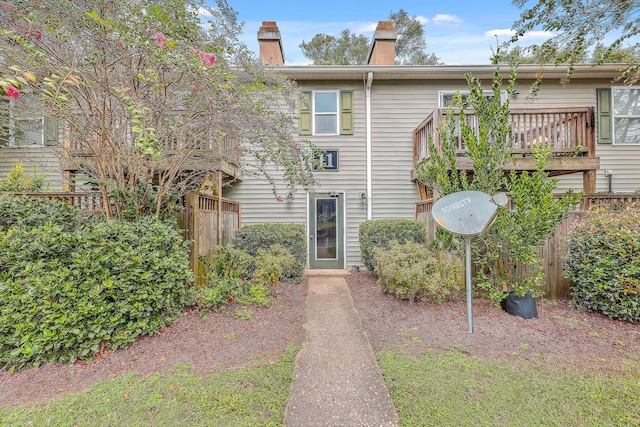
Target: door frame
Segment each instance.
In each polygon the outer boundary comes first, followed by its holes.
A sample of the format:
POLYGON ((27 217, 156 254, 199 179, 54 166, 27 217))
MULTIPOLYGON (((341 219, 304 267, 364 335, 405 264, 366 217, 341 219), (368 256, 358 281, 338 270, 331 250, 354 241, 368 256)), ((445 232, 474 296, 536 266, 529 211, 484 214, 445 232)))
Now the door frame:
POLYGON ((308 265, 309 269, 344 269, 346 265, 346 232, 347 228, 346 219, 346 191, 333 191, 307 193, 307 219, 308 265), (316 254, 316 244, 317 242, 315 234, 316 214, 316 206, 315 201, 319 199, 336 199, 337 203, 336 210, 336 232, 336 249, 337 257, 334 259, 317 259, 316 254))

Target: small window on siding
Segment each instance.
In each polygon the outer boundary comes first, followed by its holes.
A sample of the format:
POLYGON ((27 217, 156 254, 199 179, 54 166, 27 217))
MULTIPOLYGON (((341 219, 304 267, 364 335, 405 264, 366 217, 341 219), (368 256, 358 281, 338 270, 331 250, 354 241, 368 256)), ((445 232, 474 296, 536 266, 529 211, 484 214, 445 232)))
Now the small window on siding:
POLYGON ((620 145, 633 145, 640 144, 640 87, 612 87, 611 91, 612 99, 612 114, 613 144, 620 145))
POLYGON ((34 114, 20 111, 17 107, 15 101, 11 100, 8 101, 4 100, 0 104, 0 146, 18 147, 23 146, 43 146, 47 142, 54 142, 45 140, 45 117, 34 114))
POLYGON ((338 91, 329 92, 319 91, 313 93, 313 99, 314 103, 313 108, 314 115, 313 132, 315 134, 338 134, 338 91))

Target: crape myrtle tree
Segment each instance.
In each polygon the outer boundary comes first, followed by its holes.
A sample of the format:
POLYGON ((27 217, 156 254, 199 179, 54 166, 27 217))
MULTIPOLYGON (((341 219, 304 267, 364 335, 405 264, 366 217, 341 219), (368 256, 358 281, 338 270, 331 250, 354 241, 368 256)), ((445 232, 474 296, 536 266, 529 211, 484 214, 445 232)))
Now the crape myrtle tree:
POLYGON ((532 31, 540 29, 551 32, 556 35, 536 48, 536 55, 541 57, 540 64, 569 64, 568 77, 572 75, 573 65, 585 57, 585 53, 599 45, 594 57, 596 63, 613 62, 620 52, 630 52, 630 56, 621 55, 630 65, 621 72, 620 80, 628 84, 634 84, 640 77, 640 58, 636 55, 638 51, 638 36, 640 32, 640 0, 605 0, 601 1, 583 0, 512 0, 513 5, 523 9, 519 20, 514 23, 513 28, 516 33, 510 42, 516 42, 532 31))
POLYGON ((107 211, 108 216, 118 216, 167 213, 184 192, 197 186, 220 159, 252 158, 251 163, 242 164, 242 174, 260 174, 274 184, 269 172, 276 164, 287 186, 308 188, 313 185, 312 165, 314 154, 309 141, 294 140, 292 131, 297 91, 294 84, 265 68, 238 39, 243 24, 237 21, 237 14, 222 0, 213 10, 198 0, 58 0, 54 1, 16 0, 0 2, 0 95, 12 98, 16 108, 58 119, 61 151, 68 150, 70 145, 91 155, 91 160, 78 165, 94 186, 113 201, 115 209, 107 211))

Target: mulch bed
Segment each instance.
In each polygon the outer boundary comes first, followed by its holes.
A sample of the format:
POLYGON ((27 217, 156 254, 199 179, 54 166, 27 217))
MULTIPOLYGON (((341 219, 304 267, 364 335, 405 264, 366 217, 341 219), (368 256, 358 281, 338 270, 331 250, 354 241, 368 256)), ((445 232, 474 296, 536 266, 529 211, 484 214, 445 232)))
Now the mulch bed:
MULTIPOLYGON (((462 299, 441 304, 403 302, 383 294, 377 286, 375 277, 366 271, 345 276, 355 304, 374 350, 399 349, 409 355, 418 356, 427 351, 444 352, 457 351, 482 358, 504 360, 528 360, 538 363, 569 363, 574 366, 594 366, 600 369, 613 369, 625 359, 640 361, 640 325, 610 320, 602 315, 574 310, 568 301, 538 302, 539 319, 528 320, 513 316, 495 308, 486 300, 473 300, 474 332, 468 333, 466 301, 462 299)), ((240 367, 277 359, 288 345, 301 342, 304 337, 305 308, 307 285, 306 279, 298 285, 281 285, 280 300, 270 308, 231 306, 224 312, 212 313, 202 316, 197 311, 188 311, 177 321, 154 336, 142 338, 125 349, 103 352, 91 361, 79 361, 73 364, 50 363, 41 367, 15 372, 0 371, 0 407, 42 401, 47 403, 60 396, 80 391, 105 378, 129 372, 138 372, 144 375, 168 369, 177 364, 191 365, 195 373, 203 375, 223 369, 240 367), (251 311, 251 318, 246 320, 232 314, 237 310, 251 311)))

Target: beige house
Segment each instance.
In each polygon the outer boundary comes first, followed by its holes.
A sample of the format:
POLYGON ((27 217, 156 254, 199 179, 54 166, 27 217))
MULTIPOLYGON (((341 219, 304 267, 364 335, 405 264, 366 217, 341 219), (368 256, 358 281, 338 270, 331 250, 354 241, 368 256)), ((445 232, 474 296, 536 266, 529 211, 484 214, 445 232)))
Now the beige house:
MULTIPOLYGON (((465 91, 468 72, 484 81, 489 91, 494 70, 493 65, 462 65, 406 66, 394 65, 394 51, 397 34, 391 23, 382 21, 375 32, 367 66, 285 66, 280 34, 275 22, 264 22, 258 33, 261 59, 297 83, 302 92, 299 113, 299 139, 308 139, 323 151, 324 168, 315 172, 319 185, 311 193, 300 190, 280 194, 282 202, 275 198, 268 183, 246 176, 224 190, 224 197, 242 202, 242 225, 264 222, 305 223, 309 238, 309 268, 350 268, 361 265, 358 237, 359 225, 365 220, 396 217, 411 218, 416 217, 416 202, 431 197, 430 190, 415 179, 414 160, 427 156, 425 140, 428 134, 437 135, 438 123, 456 90, 465 91)), ((578 65, 569 85, 562 85, 566 69, 545 68, 542 88, 535 100, 528 99, 526 93, 539 70, 538 66, 520 66, 517 90, 502 96, 510 97, 515 139, 513 169, 532 169, 531 144, 543 141, 552 144, 554 153, 549 172, 560 179, 560 191, 571 188, 589 193, 632 191, 640 188, 640 87, 621 86, 613 81, 620 73, 620 64, 605 65, 578 65)), ((62 172, 57 159, 43 137, 33 144, 10 142, 0 149, 0 177, 12 167, 14 159, 23 159, 27 166, 36 164, 54 188, 62 188, 62 172)), ((504 79, 509 77, 505 68, 504 79)))
MULTIPOLYGON (((359 224, 366 220, 395 217, 415 218, 416 202, 429 197, 429 190, 416 181, 413 173, 414 159, 426 156, 426 134, 433 132, 456 90, 463 92, 467 87, 465 76, 468 72, 484 81, 489 91, 494 70, 492 65, 470 65, 404 66, 394 65, 395 30, 390 22, 380 22, 374 36, 367 66, 285 66, 281 41, 276 23, 264 22, 258 34, 262 59, 296 82, 304 94, 300 107, 299 138, 307 138, 324 151, 325 168, 315 173, 320 183, 313 193, 294 192, 289 199, 282 193, 284 203, 276 203, 267 185, 247 178, 229 189, 226 195, 243 203, 243 225, 265 221, 306 223, 309 242, 309 264, 311 268, 348 268, 361 265, 358 237, 359 224)), ((554 156, 550 165, 550 174, 560 178, 559 192, 569 187, 589 193, 613 191, 634 191, 640 187, 640 87, 623 87, 612 82, 621 71, 617 65, 578 65, 569 85, 562 85, 566 69, 546 69, 541 90, 535 100, 527 99, 527 91, 539 70, 538 66, 521 66, 518 73, 517 91, 502 94, 511 98, 517 157, 512 167, 516 169, 533 169, 530 145, 535 142, 546 141, 553 144, 554 156)), ((505 68, 505 83, 509 73, 505 68)))

